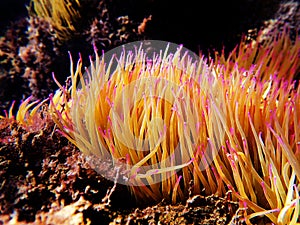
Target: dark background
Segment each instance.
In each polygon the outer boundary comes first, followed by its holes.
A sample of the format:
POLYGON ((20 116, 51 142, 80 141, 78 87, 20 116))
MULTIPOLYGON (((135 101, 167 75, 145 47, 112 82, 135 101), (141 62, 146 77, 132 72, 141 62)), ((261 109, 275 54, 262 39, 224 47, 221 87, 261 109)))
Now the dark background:
POLYGON ((1 0, 0 3, 0 33, 2 36, 6 29, 11 23, 12 22, 28 15, 26 7, 29 3, 29 0, 8 0, 10 1, 5 0, 1 0))
MULTIPOLYGON (((225 44, 227 48, 232 48, 239 40, 242 34, 253 28, 261 26, 265 20, 271 19, 278 8, 280 0, 242 0, 220 1, 196 1, 186 0, 177 2, 173 1, 161 0, 111 0, 110 3, 115 5, 116 14, 121 15, 128 15, 132 20, 140 21, 147 16, 152 15, 152 20, 148 23, 147 30, 148 38, 169 41, 179 44, 184 44, 193 51, 209 49, 221 49, 225 44)), ((2 35, 6 28, 11 22, 27 15, 26 5, 29 5, 29 0, 10 0, 10 1, 0 1, 0 35, 2 35)))

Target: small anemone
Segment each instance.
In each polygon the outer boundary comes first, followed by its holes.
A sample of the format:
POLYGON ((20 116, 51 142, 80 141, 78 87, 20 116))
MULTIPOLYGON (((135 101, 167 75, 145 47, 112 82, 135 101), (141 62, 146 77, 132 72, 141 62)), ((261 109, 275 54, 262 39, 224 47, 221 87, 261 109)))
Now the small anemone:
POLYGON ((6 120, 6 119, 17 122, 24 127, 27 131, 36 132, 43 128, 48 121, 47 119, 46 121, 47 113, 45 112, 46 108, 41 107, 50 99, 46 99, 42 101, 38 100, 32 102, 32 96, 29 96, 29 97, 22 101, 17 110, 16 115, 14 115, 13 111, 15 106, 15 102, 13 102, 11 106, 8 111, 9 112, 6 111, 4 116, 0 114, 0 120, 6 120))
POLYGON ((80 1, 76 0, 41 0, 39 1, 35 0, 31 0, 28 8, 29 14, 33 15, 37 15, 39 17, 44 19, 49 22, 55 28, 55 32, 60 40, 68 40, 72 34, 76 31, 75 24, 78 20, 80 18, 80 14, 78 9, 80 8, 80 1))

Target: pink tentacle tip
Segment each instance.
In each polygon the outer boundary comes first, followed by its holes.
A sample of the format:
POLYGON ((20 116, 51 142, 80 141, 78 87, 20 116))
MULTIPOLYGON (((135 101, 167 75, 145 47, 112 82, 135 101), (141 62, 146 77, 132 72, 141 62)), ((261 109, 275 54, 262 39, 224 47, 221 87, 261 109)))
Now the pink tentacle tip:
POLYGON ((156 169, 150 173, 150 175, 154 175, 159 173, 159 169, 156 169))
POLYGON ((180 175, 176 181, 176 184, 179 184, 182 178, 182 175, 180 175))
POLYGON ((241 200, 244 208, 247 209, 248 207, 248 205, 246 201, 242 200, 241 200))
POLYGON ((228 189, 235 193, 236 193, 232 185, 228 184, 227 185, 228 189))
POLYGON ((235 134, 235 130, 232 126, 230 129, 230 134, 233 135, 235 134))
POLYGON ((94 52, 98 52, 98 49, 95 42, 92 43, 94 52))
POLYGON ((273 174, 272 165, 270 163, 269 168, 269 174, 270 178, 271 178, 273 174))
POLYGON ((261 184, 262 188, 264 193, 266 193, 266 189, 265 182, 262 181, 261 184))

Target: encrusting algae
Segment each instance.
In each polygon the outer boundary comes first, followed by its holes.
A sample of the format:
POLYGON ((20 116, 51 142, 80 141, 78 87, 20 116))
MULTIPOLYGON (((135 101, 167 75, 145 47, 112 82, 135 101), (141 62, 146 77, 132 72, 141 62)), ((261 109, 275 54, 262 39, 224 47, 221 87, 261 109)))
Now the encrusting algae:
MULTIPOLYGON (((280 34, 274 33, 274 42, 248 44, 243 41, 227 58, 223 54, 207 64, 202 56, 195 64, 180 46, 174 54, 168 54, 168 50, 160 53, 147 60, 142 49, 137 48, 135 53, 123 52, 119 58, 112 58, 109 65, 96 53, 96 59, 92 62, 86 78, 82 73, 82 59, 78 61, 75 71, 71 59, 71 87, 67 88, 59 84, 60 88, 50 99, 49 111, 61 132, 87 156, 92 155, 102 160, 110 159, 113 163, 122 159, 128 172, 128 184, 137 199, 158 201, 164 198, 174 203, 187 198, 190 181, 193 181, 193 194, 205 193, 224 196, 227 191, 231 191, 234 199, 239 201, 247 224, 266 216, 273 224, 299 224, 300 202, 300 119, 300 87, 295 79, 300 67, 299 55, 300 41, 298 37, 291 43, 287 33, 280 34), (112 67, 114 59, 117 63, 116 68, 112 67)), ((20 109, 28 111, 28 101, 20 109)))

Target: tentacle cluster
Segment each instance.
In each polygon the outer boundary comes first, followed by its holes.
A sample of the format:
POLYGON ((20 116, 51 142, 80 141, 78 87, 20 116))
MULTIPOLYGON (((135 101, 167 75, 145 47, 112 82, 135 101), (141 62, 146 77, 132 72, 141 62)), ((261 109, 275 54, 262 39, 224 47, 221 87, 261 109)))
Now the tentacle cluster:
POLYGON ((125 52, 118 58, 113 58, 108 65, 97 54, 85 76, 82 73, 82 63, 79 59, 75 73, 71 63, 71 88, 62 87, 51 99, 50 110, 56 123, 66 137, 87 155, 94 155, 103 160, 107 158, 114 160, 123 158, 130 172, 129 179, 133 193, 139 199, 149 199, 158 200, 164 197, 175 202, 186 197, 190 181, 194 181, 194 194, 199 193, 203 188, 207 194, 211 193, 223 195, 230 189, 235 199, 241 201, 241 207, 247 208, 245 217, 248 224, 253 217, 265 215, 275 224, 295 224, 299 222, 300 160, 300 88, 294 80, 299 70, 299 37, 294 44, 288 41, 288 34, 282 35, 276 34, 275 42, 256 45, 244 42, 227 57, 216 55, 216 60, 208 65, 202 57, 198 63, 194 63, 179 49, 174 55, 169 55, 167 51, 153 56, 150 60, 145 58, 144 52, 139 49, 134 54, 125 52))

